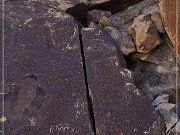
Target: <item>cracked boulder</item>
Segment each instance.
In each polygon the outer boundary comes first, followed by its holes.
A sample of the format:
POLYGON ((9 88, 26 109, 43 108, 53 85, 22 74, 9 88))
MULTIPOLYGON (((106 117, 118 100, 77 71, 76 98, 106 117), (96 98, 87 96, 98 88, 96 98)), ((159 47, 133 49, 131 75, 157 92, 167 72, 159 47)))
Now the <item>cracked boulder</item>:
MULTIPOLYGON (((5 67, 5 91, 4 95, 5 103, 5 109, 4 116, 1 117, 1 121, 4 121, 5 125, 5 134, 12 135, 48 135, 50 134, 55 135, 59 134, 64 135, 92 135, 93 131, 89 117, 88 104, 87 102, 86 91, 80 46, 78 27, 73 17, 62 12, 55 10, 37 2, 30 2, 18 0, 5 3, 4 31, 5 53, 4 65, 5 67)), ((0 18, 0 26, 2 26, 2 18, 0 18)), ((2 92, 1 94, 1 102, 2 100, 2 92)), ((1 32, 0 37, 2 37, 1 32)))
POLYGON ((82 38, 84 49, 84 56, 85 56, 88 86, 90 97, 92 101, 92 105, 94 113, 94 120, 96 132, 97 135, 115 135, 119 134, 126 135, 140 135, 144 134, 155 135, 164 135, 163 126, 158 116, 151 105, 151 104, 139 89, 135 86, 132 72, 124 68, 125 66, 123 61, 124 59, 122 55, 118 50, 109 35, 105 33, 100 29, 96 28, 82 28, 82 38))

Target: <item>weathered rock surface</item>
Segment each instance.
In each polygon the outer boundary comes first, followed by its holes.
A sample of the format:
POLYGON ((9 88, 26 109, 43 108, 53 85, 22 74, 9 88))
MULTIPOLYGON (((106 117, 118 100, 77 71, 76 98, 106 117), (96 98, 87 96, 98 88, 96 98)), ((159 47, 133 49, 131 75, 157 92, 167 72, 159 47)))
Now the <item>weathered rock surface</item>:
POLYGON ((136 50, 136 48, 134 42, 133 42, 131 37, 128 32, 128 30, 124 29, 126 28, 119 30, 114 27, 106 27, 105 29, 111 36, 117 43, 118 41, 118 45, 120 49, 124 55, 129 55, 135 52, 136 50))
POLYGON ((129 32, 130 32, 134 40, 136 46, 137 52, 146 53, 150 52, 152 50, 158 45, 162 42, 161 41, 157 31, 155 27, 149 17, 150 16, 141 15, 139 16, 134 18, 132 26, 129 28, 129 32))
POLYGON ((156 106, 156 110, 160 113, 162 119, 166 125, 166 133, 168 133, 171 128, 178 122, 178 118, 177 116, 172 110, 175 106, 176 105, 165 103, 167 104, 164 103, 160 104, 157 108, 156 106))
POLYGON ((65 11, 70 8, 74 7, 80 4, 88 4, 88 0, 37 0, 40 2, 45 4, 49 6, 51 6, 55 8, 59 9, 63 11, 65 11))
POLYGON ((161 15, 163 20, 164 26, 168 35, 170 38, 173 44, 176 49, 177 56, 179 57, 179 61, 180 59, 180 41, 179 43, 180 35, 179 37, 180 33, 180 22, 179 17, 180 19, 179 15, 180 17, 179 11, 180 13, 179 9, 176 8, 179 7, 180 7, 180 2, 175 0, 174 1, 164 0, 160 0, 159 6, 160 6, 161 15))
MULTIPOLYGON (((57 11, 37 2, 24 2, 20 0, 18 1, 12 1, 5 4, 5 28, 4 26, 5 34, 5 73, 5 118, 6 118, 5 125, 5 134, 14 135, 55 135, 59 134, 64 135, 92 135, 93 133, 89 116, 86 93, 80 46, 78 27, 74 20, 74 18, 62 12, 57 11)), ((2 26, 2 18, 0 18, 0 26, 2 26)), ((2 37, 1 32, 0 37, 2 37)))
POLYGON ((89 91, 92 101, 95 121, 96 129, 96 134, 101 135, 113 135, 117 134, 134 135, 148 134, 153 135, 163 135, 163 129, 157 116, 152 107, 140 90, 135 87, 133 80, 133 74, 128 70, 123 68, 124 64, 122 55, 118 56, 116 48, 113 44, 112 40, 104 33, 100 29, 92 28, 83 28, 82 31, 82 37, 84 48, 84 54, 86 62, 86 66, 88 86, 89 91))
POLYGON ((178 75, 177 74, 179 73, 178 64, 176 63, 176 59, 173 53, 168 44, 170 43, 162 41, 162 44, 155 49, 150 53, 146 54, 134 54, 129 57, 132 61, 133 64, 132 69, 134 71, 136 84, 141 90, 145 90, 147 93, 148 91, 151 93, 155 96, 157 96, 163 93, 170 95, 170 100, 176 101, 176 88, 180 88, 177 82, 176 81, 176 76, 180 79, 178 75))

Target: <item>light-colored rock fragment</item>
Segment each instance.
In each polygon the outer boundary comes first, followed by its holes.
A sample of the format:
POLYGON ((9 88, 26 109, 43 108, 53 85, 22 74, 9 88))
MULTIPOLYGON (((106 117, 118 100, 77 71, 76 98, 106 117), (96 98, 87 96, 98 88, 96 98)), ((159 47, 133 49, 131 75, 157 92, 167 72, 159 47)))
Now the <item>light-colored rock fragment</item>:
POLYGON ((90 0, 89 3, 90 4, 98 4, 110 1, 111 0, 90 0))
POLYGON ((110 23, 108 18, 104 16, 99 20, 99 25, 104 28, 111 25, 110 24, 110 23))
POLYGON ((149 16, 141 15, 139 16, 134 18, 133 24, 132 25, 129 29, 129 31, 131 34, 133 38, 136 45, 137 51, 137 52, 146 53, 150 52, 152 50, 158 45, 162 42, 161 41, 158 33, 149 16))
POLYGON ((180 120, 179 120, 173 129, 171 129, 169 133, 166 135, 180 135, 180 120))
POLYGON ((165 103, 167 102, 163 103, 162 103, 157 106, 156 109, 163 109, 170 112, 171 111, 175 111, 175 109, 176 105, 171 103, 165 103))
POLYGON ((151 14, 157 12, 155 13, 160 13, 160 9, 158 3, 157 3, 155 4, 154 4, 150 6, 148 6, 142 9, 141 13, 146 15, 151 14))
POLYGON ((155 106, 156 106, 162 103, 168 103, 169 99, 169 95, 165 94, 161 94, 163 95, 159 95, 153 102, 152 105, 155 106))
POLYGON ((175 112, 172 111, 172 109, 176 106, 173 104, 163 103, 159 105, 158 104, 158 108, 157 106, 156 109, 160 114, 161 118, 164 122, 166 127, 166 133, 177 123, 178 119, 178 118, 175 112))
POLYGON ((0 122, 4 122, 7 121, 7 118, 3 116, 3 117, 0 118, 0 122))

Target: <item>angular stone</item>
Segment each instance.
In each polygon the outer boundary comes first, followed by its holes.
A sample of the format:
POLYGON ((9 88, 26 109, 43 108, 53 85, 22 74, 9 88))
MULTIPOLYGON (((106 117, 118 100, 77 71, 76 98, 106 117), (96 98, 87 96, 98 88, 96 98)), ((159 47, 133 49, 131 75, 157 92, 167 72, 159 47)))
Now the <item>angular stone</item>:
MULTIPOLYGON (((5 16, 4 31, 5 53, 4 51, 5 58, 4 62, 5 70, 5 92, 4 96, 5 100, 5 134, 18 135, 47 135, 51 134, 55 135, 59 134, 64 135, 92 135, 93 133, 89 116, 86 88, 85 85, 79 37, 79 32, 78 27, 73 17, 71 16, 48 7, 38 2, 31 2, 18 0, 5 3, 5 16)), ((0 18, 0 26, 2 26, 2 18, 0 18)), ((2 37, 2 33, 0 33, 0 37, 2 37)))
POLYGON ((151 18, 156 28, 159 33, 165 33, 165 31, 162 21, 161 17, 157 12, 153 12, 152 14, 151 12, 151 18))
POLYGON ((160 104, 164 103, 168 103, 169 99, 169 95, 165 94, 161 94, 163 95, 159 95, 153 102, 152 105, 154 106, 158 106, 160 104))
POLYGON ((136 46, 137 52, 146 53, 150 52, 152 50, 158 45, 162 42, 161 41, 157 31, 150 18, 148 17, 150 16, 141 15, 139 16, 134 18, 133 24, 132 25, 129 29, 129 31, 131 34, 134 40, 136 46))
POLYGON ((117 50, 113 42, 109 36, 100 29, 92 28, 83 28, 82 31, 82 36, 84 52, 85 56, 88 86, 89 92, 92 100, 95 122, 96 130, 96 134, 101 135, 114 135, 118 134, 131 135, 139 135, 143 134, 158 135, 164 135, 162 126, 158 117, 154 111, 151 105, 147 100, 147 99, 141 92, 134 84, 132 72, 124 68, 124 59, 122 55, 118 56, 117 50))
POLYGON ((95 10, 88 11, 87 18, 89 23, 90 22, 98 23, 100 19, 104 16, 108 18, 109 17, 111 16, 111 12, 101 10, 93 9, 95 10))
POLYGON ((176 106, 175 104, 167 103, 161 103, 163 104, 159 104, 156 108, 157 112, 158 110, 160 114, 163 121, 165 122, 166 126, 166 132, 167 134, 170 130, 171 133, 171 128, 173 133, 173 129, 172 129, 175 124, 177 123, 178 119, 176 112, 175 114, 176 110, 176 106))
POLYGON ((178 121, 174 128, 170 130, 170 132, 166 135, 180 135, 180 121, 178 121))
POLYGON ((135 52, 136 50, 136 48, 134 42, 132 40, 131 36, 129 35, 127 30, 125 29, 123 29, 119 30, 114 27, 106 27, 105 29, 111 36, 116 42, 117 40, 120 49, 124 55, 129 55, 135 52))
POLYGON ((142 14, 147 15, 154 13, 156 13, 160 14, 160 11, 159 2, 158 2, 154 4, 152 4, 149 6, 143 8, 141 12, 142 14))
POLYGON ((104 28, 108 26, 110 26, 110 23, 108 18, 104 16, 99 20, 99 27, 100 25, 103 29, 104 28))

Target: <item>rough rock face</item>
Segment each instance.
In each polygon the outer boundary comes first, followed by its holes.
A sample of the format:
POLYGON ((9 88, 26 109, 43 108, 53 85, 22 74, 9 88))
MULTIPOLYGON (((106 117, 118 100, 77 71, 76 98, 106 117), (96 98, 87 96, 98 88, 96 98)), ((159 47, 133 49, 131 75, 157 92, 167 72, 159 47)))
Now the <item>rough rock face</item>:
POLYGON ((114 27, 106 27, 105 29, 111 36, 114 40, 118 42, 118 45, 120 49, 124 55, 129 55, 135 52, 136 50, 136 48, 134 42, 133 42, 131 37, 128 32, 128 30, 124 29, 126 28, 119 30, 114 27))
POLYGON ((175 45, 176 33, 176 26, 175 28, 176 24, 176 1, 162 0, 160 0, 159 6, 160 6, 161 15, 164 23, 164 26, 173 44, 175 45))
POLYGON ((162 126, 157 116, 147 101, 146 97, 142 94, 140 90, 135 87, 133 80, 133 74, 128 70, 124 68, 122 61, 122 55, 118 56, 117 51, 113 45, 112 40, 104 33, 100 29, 94 28, 83 28, 82 31, 82 38, 84 49, 84 54, 86 62, 86 66, 88 85, 89 90, 92 101, 95 121, 96 130, 96 134, 101 135, 113 135, 117 134, 132 135, 151 134, 149 135, 163 135, 162 126))
POLYGON ((157 31, 154 25, 153 26, 153 22, 149 19, 149 16, 141 15, 139 16, 134 18, 132 26, 129 28, 129 32, 130 32, 134 40, 137 50, 137 52, 146 53, 150 52, 152 50, 158 45, 162 42, 161 41, 157 31))
POLYGON ((74 18, 62 12, 57 11, 37 2, 24 2, 20 1, 12 1, 5 4, 5 85, 5 118, 7 119, 5 122, 5 134, 16 135, 48 135, 52 134, 55 135, 59 134, 68 135, 72 134, 75 135, 92 135, 93 133, 89 117, 84 76, 82 65, 78 27, 74 20, 74 18))
MULTIPOLYGON (((168 43, 163 41, 161 45, 156 48, 153 52, 146 54, 140 54, 136 53, 132 55, 130 59, 134 59, 132 60, 137 64, 134 64, 133 69, 134 73, 135 71, 136 82, 137 86, 141 89, 144 90, 149 91, 155 96, 156 96, 162 93, 166 93, 170 94, 173 98, 176 98, 176 88, 180 88, 179 85, 176 85, 176 75, 178 72, 178 65, 177 65, 175 56, 171 50, 168 44, 168 43)), ((180 80, 179 76, 178 77, 180 80)))
POLYGON ((142 13, 143 10, 147 7, 157 3, 158 0, 145 0, 141 2, 131 6, 126 10, 124 10, 115 14, 110 17, 109 16, 109 21, 110 21, 112 26, 119 27, 119 28, 123 26, 121 25, 126 25, 124 24, 128 23, 135 17, 142 13))
MULTIPOLYGON (((63 12, 49 7, 49 4, 42 4, 42 2, 37 2, 17 0, 8 2, 5 5, 5 69, 5 93, 2 93, 5 99, 5 115, 0 117, 0 122, 5 122, 5 134, 14 135, 47 135, 51 134, 56 135, 113 135, 117 134, 134 135, 148 134, 151 135, 164 135, 164 130, 163 125, 150 103, 142 92, 135 86, 133 73, 126 69, 127 66, 119 47, 105 31, 94 25, 97 28, 79 28, 73 17, 63 12), (79 29, 82 29, 80 34, 79 29)), ((64 1, 66 5, 72 3, 73 6, 66 6, 66 12, 72 12, 79 6, 78 2, 85 2, 83 1, 71 0, 70 2, 64 1)), ((2 27, 2 18, 0 18, 0 27, 2 27)), ((127 37, 128 33, 123 33, 122 36, 127 37)))

